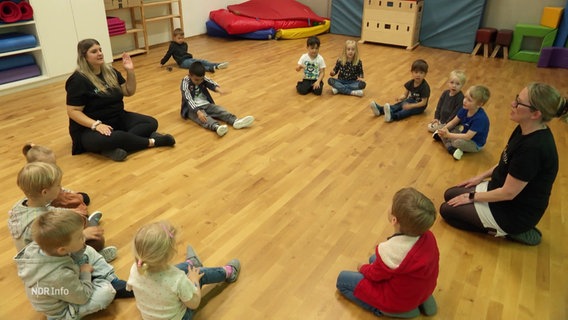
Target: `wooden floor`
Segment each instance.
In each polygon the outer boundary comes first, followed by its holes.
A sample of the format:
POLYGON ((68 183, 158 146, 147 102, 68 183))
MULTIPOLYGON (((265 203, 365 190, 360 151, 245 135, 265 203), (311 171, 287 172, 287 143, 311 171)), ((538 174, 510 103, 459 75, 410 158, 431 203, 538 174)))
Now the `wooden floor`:
MULTIPOLYGON (((254 115, 256 120, 251 129, 236 131, 231 128, 224 138, 180 118, 180 81, 187 70, 158 68, 166 44, 153 48, 149 54, 134 57, 138 82, 137 95, 126 99, 126 109, 156 116, 160 123, 160 131, 175 135, 176 147, 147 150, 129 156, 126 162, 117 163, 92 154, 70 156, 71 142, 68 135, 64 83, 58 83, 1 97, 0 126, 2 165, 0 169, 2 211, 6 212, 22 195, 15 182, 17 173, 24 163, 20 146, 29 141, 52 147, 64 172, 63 186, 91 194, 90 210, 102 210, 107 243, 119 247, 119 257, 113 264, 119 277, 126 279, 132 262, 131 242, 134 232, 144 223, 167 218, 180 229, 177 261, 183 258, 185 245, 192 243, 207 266, 220 265, 237 256, 242 261, 242 276, 198 313, 194 319, 375 319, 345 299, 334 288, 340 270, 355 270, 357 263, 366 261, 376 245, 392 233, 386 217, 393 194, 402 187, 413 186, 431 198, 439 207, 445 189, 494 165, 514 125, 508 118, 512 99, 529 81, 547 81, 568 96, 568 70, 538 68, 532 63, 471 57, 467 54, 423 47, 413 50, 366 43, 359 46, 368 85, 364 97, 333 96, 327 83, 322 96, 299 96, 294 84, 302 76, 294 70, 299 57, 305 50, 305 39, 273 41, 229 40, 200 36, 188 39, 193 56, 217 62, 230 61, 230 67, 211 76, 232 94, 214 97, 216 102, 239 116, 254 115), (454 69, 463 69, 469 78, 466 86, 483 83, 493 92, 486 109, 492 122, 486 150, 456 161, 425 130, 441 92, 447 88, 447 75, 454 69), (370 100, 387 103, 402 93, 402 84, 409 79, 411 62, 421 57, 431 65, 427 78, 433 95, 426 114, 391 124, 374 117, 368 106, 370 100)), ((568 221, 568 154, 567 125, 554 120, 551 125, 560 155, 560 168, 548 210, 538 227, 544 232, 542 245, 530 247, 454 229, 438 218, 433 228, 440 250, 440 273, 435 295, 440 311, 432 319, 568 319, 568 221)), ((16 252, 5 222, 0 225, 0 319, 43 319, 31 309, 12 259, 16 252)), ((121 300, 88 319, 139 319, 134 300, 121 300)), ((321 35, 321 52, 330 72, 347 36, 321 35)))

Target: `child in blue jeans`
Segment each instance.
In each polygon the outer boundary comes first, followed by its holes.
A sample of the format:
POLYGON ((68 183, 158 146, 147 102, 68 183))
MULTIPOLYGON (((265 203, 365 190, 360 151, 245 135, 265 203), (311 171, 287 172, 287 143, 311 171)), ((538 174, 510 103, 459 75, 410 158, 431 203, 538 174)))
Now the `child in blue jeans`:
POLYGON ((397 98, 395 104, 391 106, 391 105, 387 103, 383 106, 378 105, 375 101, 370 102, 370 107, 376 117, 383 115, 385 116, 384 120, 387 122, 397 121, 415 115, 423 113, 427 107, 430 94, 430 88, 425 78, 428 71, 428 63, 420 58, 419 60, 414 61, 411 67, 412 79, 408 81, 404 84, 405 91, 404 94, 397 98))
POLYGON ((363 96, 363 90, 366 86, 364 79, 362 60, 360 59, 356 41, 352 40, 346 40, 341 56, 337 60, 335 66, 330 73, 330 78, 328 79, 328 83, 331 87, 333 94, 341 94, 359 96, 359 97, 363 96), (337 75, 337 79, 332 78, 337 75))
POLYGON ((131 268, 127 289, 134 291, 137 306, 143 319, 178 319, 187 320, 191 319, 205 296, 220 283, 232 283, 236 281, 240 272, 240 261, 234 258, 224 266, 210 268, 204 267, 191 246, 187 247, 186 261, 174 266, 169 264, 176 254, 176 229, 166 221, 160 221, 146 225, 139 229, 134 238, 134 250, 135 262, 131 268))
POLYGON ((376 247, 375 252, 369 259, 369 264, 359 264, 356 271, 341 271, 338 277, 336 286, 340 293, 353 302, 376 315, 403 318, 410 318, 418 316, 421 310, 427 316, 436 314, 437 308, 436 303, 432 295, 436 285, 439 269, 439 252, 435 238, 430 229, 436 218, 436 210, 431 200, 418 191, 412 188, 405 188, 400 190, 394 195, 392 207, 388 219, 394 230, 394 234, 376 247))
POLYGON ((191 64, 197 61, 201 62, 204 66, 207 71, 213 73, 219 69, 224 69, 228 67, 228 62, 217 63, 208 61, 203 59, 198 59, 194 58, 192 54, 188 52, 188 45, 185 41, 184 36, 184 31, 180 28, 176 28, 173 32, 173 39, 170 43, 168 50, 160 62, 160 66, 163 67, 172 56, 180 68, 188 69, 191 64))

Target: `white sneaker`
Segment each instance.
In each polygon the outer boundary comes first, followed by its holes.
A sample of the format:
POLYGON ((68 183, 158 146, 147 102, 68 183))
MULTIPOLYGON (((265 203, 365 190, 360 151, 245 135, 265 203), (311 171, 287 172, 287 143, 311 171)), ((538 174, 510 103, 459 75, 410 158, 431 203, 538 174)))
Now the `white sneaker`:
POLYGON ((95 226, 99 225, 99 222, 102 217, 102 212, 98 211, 96 211, 91 214, 91 215, 88 216, 87 221, 89 226, 95 226))
POLYGON ((363 90, 353 90, 352 92, 351 90, 351 95, 358 96, 358 97, 362 97, 363 95, 363 90))
POLYGON ((226 69, 228 67, 229 63, 227 62, 223 62, 221 63, 220 63, 216 66, 218 70, 219 69, 226 69))
POLYGON ((385 119, 384 117, 385 122, 391 122, 392 120, 390 105, 391 104, 385 103, 384 108, 385 119))
POLYGON ((114 246, 108 246, 99 251, 99 254, 104 258, 106 262, 110 262, 114 260, 116 258, 117 254, 117 248, 114 246))
POLYGON ((458 149, 455 150, 453 154, 454 159, 459 160, 461 159, 463 155, 463 151, 458 148, 458 149))
POLYGON ((236 129, 240 129, 250 127, 254 121, 254 117, 252 116, 246 116, 246 117, 235 120, 234 124, 233 122, 233 127, 236 129))
POLYGON ((216 129, 216 133, 221 137, 225 135, 228 131, 228 129, 227 125, 219 125, 216 129))
POLYGON ((335 95, 338 94, 338 90, 336 88, 332 87, 331 89, 333 94, 335 95))
POLYGON ((381 113, 378 105, 375 101, 371 101, 370 105, 369 105, 375 116, 377 116, 377 117, 382 115, 382 113, 381 113))

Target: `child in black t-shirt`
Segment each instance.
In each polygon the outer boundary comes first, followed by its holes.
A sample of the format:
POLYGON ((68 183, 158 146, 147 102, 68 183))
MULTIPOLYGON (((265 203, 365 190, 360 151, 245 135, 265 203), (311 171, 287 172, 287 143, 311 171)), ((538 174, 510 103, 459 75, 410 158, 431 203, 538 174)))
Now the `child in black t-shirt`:
POLYGON ((405 93, 396 99, 396 104, 392 105, 392 106, 387 103, 383 106, 378 105, 375 101, 370 102, 370 106, 373 112, 377 116, 385 115, 385 122, 390 122, 400 120, 410 116, 423 113, 427 106, 430 94, 430 88, 425 78, 428 71, 428 66, 427 62, 421 59, 419 59, 413 62, 411 69, 412 76, 413 78, 404 84, 405 93))

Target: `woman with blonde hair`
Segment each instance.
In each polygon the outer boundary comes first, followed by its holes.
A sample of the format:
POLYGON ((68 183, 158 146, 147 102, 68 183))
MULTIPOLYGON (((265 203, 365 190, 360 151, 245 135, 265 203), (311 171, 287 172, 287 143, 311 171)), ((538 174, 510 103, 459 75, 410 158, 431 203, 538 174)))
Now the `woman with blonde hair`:
POLYGON ((511 103, 510 119, 518 124, 511 135, 501 155, 499 163, 490 169, 447 190, 444 196, 446 202, 441 205, 440 212, 445 221, 459 229, 489 234, 498 237, 502 237, 528 245, 537 245, 541 242, 542 234, 536 227, 548 207, 549 199, 559 167, 558 154, 552 132, 547 124, 552 118, 568 119, 568 103, 555 88, 543 83, 530 83, 527 87, 523 88, 511 103))
POLYGON ((127 52, 122 55, 123 66, 126 71, 126 79, 115 69, 104 61, 104 56, 99 42, 94 39, 85 39, 78 43, 77 69, 67 80, 65 86, 67 94, 67 113, 69 117, 69 131, 73 142, 72 153, 74 155, 86 152, 100 153, 116 161, 124 161, 129 153, 152 147, 172 146, 176 143, 172 135, 157 133, 158 124, 157 120, 149 116, 127 111, 124 108, 123 96, 133 96, 136 91, 136 81, 133 62, 127 52))

